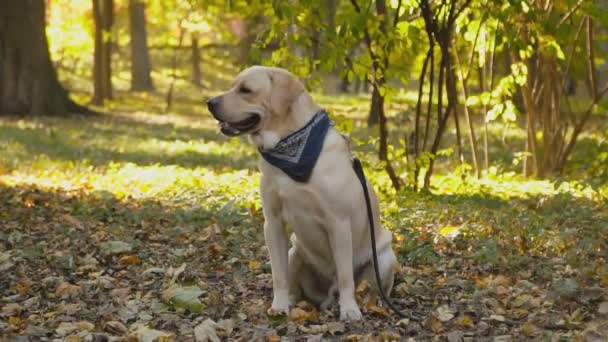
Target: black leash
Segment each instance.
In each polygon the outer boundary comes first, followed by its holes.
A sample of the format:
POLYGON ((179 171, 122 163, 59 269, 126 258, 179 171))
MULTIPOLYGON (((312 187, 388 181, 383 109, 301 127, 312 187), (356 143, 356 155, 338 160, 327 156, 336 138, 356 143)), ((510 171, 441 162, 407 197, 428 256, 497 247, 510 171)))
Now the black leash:
POLYGON ((417 320, 416 318, 408 316, 399 310, 388 298, 384 292, 381 284, 382 284, 380 277, 378 264, 377 251, 375 236, 375 231, 374 222, 370 198, 368 189, 367 182, 361 162, 357 157, 353 157, 353 168, 361 183, 364 193, 370 229, 370 233, 372 250, 372 256, 374 267, 376 280, 378 289, 383 300, 395 314, 403 318, 407 318, 413 320, 417 320))

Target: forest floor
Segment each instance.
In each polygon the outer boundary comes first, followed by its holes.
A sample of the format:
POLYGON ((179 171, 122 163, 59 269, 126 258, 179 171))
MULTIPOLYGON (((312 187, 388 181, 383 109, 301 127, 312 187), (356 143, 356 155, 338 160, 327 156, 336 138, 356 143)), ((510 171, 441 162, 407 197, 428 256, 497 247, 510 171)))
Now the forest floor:
MULTIPOLYGON (((176 114, 160 115, 160 99, 139 95, 110 104, 105 110, 114 113, 91 118, 0 118, 0 341, 215 341, 219 340, 258 341, 382 340, 443 341, 608 341, 608 212, 606 188, 588 185, 585 181, 525 180, 509 172, 495 172, 479 180, 442 172, 435 177, 433 193, 391 192, 383 172, 369 169, 370 179, 379 189, 384 225, 393 232, 402 270, 397 276, 392 300, 411 317, 403 320, 374 299, 364 284, 357 289, 357 298, 364 313, 362 322, 339 322, 337 305, 323 313, 306 303, 299 303, 287 317, 269 317, 266 312, 271 303, 271 275, 263 235, 255 151, 245 140, 222 138, 200 102, 176 101, 176 114), (148 114, 134 108, 149 108, 148 114)), ((334 114, 364 113, 366 99, 323 99, 334 114)), ((370 145, 359 150, 364 159, 374 161, 370 145)), ((356 127, 355 133, 364 137, 366 130, 356 127)), ((492 158, 500 159, 500 152, 493 151, 492 158)))

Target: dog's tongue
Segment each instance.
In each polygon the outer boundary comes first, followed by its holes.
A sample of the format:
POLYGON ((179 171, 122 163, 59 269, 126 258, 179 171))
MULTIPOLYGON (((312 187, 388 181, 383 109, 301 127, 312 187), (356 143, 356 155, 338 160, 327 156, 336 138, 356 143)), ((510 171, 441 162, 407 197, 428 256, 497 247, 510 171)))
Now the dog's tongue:
POLYGON ((220 129, 222 133, 228 136, 235 136, 241 134, 241 131, 236 128, 232 127, 229 123, 225 122, 221 122, 220 125, 220 129))

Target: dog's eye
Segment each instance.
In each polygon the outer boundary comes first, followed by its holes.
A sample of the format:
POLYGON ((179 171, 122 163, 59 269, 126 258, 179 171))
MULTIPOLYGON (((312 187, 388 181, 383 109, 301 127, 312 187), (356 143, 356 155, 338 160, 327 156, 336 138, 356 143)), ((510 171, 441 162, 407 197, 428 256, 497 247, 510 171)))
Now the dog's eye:
POLYGON ((250 94, 252 92, 250 88, 244 86, 240 86, 239 91, 241 93, 246 94, 250 94))

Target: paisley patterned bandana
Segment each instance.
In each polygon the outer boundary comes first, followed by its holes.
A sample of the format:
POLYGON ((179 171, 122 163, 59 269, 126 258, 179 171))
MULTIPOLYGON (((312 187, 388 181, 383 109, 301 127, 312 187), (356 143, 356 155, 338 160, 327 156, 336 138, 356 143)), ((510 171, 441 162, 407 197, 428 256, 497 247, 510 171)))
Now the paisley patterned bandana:
POLYGON ((331 124, 327 111, 321 110, 314 115, 314 116, 305 126, 280 140, 274 148, 268 149, 259 148, 259 152, 266 161, 285 172, 292 179, 299 182, 307 182, 312 172, 320 154, 326 134, 331 124))

